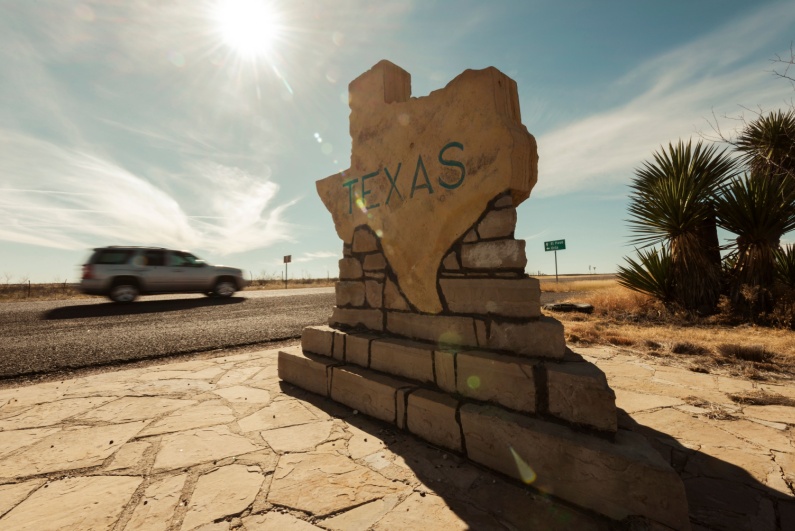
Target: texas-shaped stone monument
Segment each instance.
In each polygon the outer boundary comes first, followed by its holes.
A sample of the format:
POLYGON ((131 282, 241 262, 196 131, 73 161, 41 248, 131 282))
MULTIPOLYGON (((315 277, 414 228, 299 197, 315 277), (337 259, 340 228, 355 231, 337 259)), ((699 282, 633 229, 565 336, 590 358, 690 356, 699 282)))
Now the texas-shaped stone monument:
POLYGON ((301 345, 279 352, 279 376, 283 380, 346 405, 521 481, 533 488, 616 521, 640 519, 660 528, 689 529, 688 510, 682 480, 641 435, 618 427, 615 396, 601 370, 566 347, 561 322, 541 314, 539 281, 527 276, 524 241, 514 239, 517 206, 529 196, 538 176, 536 143, 521 121, 516 83, 495 68, 465 71, 442 89, 420 98, 411 97, 410 74, 388 61, 381 61, 349 85, 352 152, 350 169, 316 182, 319 195, 331 214, 343 247, 335 306, 328 325, 304 328, 301 345))

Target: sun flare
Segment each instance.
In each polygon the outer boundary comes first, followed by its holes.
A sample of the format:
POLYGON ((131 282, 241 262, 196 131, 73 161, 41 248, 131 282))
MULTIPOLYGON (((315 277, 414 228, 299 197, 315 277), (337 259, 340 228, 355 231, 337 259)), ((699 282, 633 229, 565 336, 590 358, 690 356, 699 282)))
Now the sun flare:
POLYGON ((215 16, 222 39, 229 46, 242 55, 250 57, 264 56, 270 52, 279 32, 279 25, 278 16, 270 0, 220 0, 216 5, 215 16))

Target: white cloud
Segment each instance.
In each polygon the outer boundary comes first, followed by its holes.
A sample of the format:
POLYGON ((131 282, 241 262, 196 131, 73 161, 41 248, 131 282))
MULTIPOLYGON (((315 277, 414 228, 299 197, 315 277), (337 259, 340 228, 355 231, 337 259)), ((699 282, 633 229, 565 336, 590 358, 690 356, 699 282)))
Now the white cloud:
POLYGON ((709 122, 714 112, 724 133, 734 130, 739 123, 723 116, 737 116, 742 110, 741 105, 771 109, 780 108, 793 95, 791 86, 773 78, 768 60, 780 49, 789 45, 789 32, 795 22, 795 11, 790 4, 777 4, 730 24, 700 39, 646 62, 615 82, 613 89, 626 101, 615 108, 586 117, 538 137, 540 178, 535 193, 543 195, 559 195, 582 189, 600 188, 628 180, 636 167, 662 145, 712 133, 709 122))
POLYGON ((22 134, 0 130, 0 220, 0 240, 67 249, 77 249, 99 244, 151 244, 207 250, 219 254, 234 253, 267 246, 275 242, 288 239, 288 226, 283 220, 284 211, 295 202, 273 206, 279 186, 271 181, 269 174, 255 176, 237 168, 210 163, 195 163, 188 175, 172 175, 170 181, 180 188, 179 200, 147 180, 108 160, 88 152, 66 149, 22 134))
POLYGON ((311 252, 305 253, 301 256, 293 260, 294 262, 301 263, 310 262, 319 260, 330 259, 337 259, 341 257, 341 252, 321 251, 319 252, 311 252))

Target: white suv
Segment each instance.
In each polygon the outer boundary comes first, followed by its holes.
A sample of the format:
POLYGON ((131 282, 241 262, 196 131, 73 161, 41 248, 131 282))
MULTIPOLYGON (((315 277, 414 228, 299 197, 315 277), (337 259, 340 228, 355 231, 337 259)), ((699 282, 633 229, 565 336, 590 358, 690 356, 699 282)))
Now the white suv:
POLYGON ((80 291, 87 294, 108 296, 111 300, 121 303, 133 302, 140 294, 165 293, 202 293, 222 297, 229 297, 239 290, 243 289, 248 283, 243 277, 242 270, 230 267, 210 265, 189 252, 150 247, 135 247, 111 246, 96 249, 83 267, 80 291))

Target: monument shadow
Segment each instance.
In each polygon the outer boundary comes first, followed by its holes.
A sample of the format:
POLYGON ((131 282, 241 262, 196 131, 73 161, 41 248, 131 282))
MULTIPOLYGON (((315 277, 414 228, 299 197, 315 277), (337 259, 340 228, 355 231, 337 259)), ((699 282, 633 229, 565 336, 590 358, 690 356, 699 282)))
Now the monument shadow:
POLYGON ((119 304, 111 302, 85 305, 85 304, 57 308, 43 313, 40 317, 44 320, 55 320, 135 315, 172 312, 207 307, 230 305, 243 303, 247 299, 243 297, 215 298, 200 298, 169 300, 160 300, 140 301, 130 304, 119 304))

